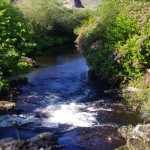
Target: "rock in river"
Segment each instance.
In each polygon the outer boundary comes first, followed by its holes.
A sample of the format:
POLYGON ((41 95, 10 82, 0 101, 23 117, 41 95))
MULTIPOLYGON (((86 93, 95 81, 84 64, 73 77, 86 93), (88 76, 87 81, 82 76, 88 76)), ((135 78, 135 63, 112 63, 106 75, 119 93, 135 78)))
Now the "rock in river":
POLYGON ((63 150, 65 149, 61 146, 57 144, 57 139, 54 135, 54 134, 47 132, 45 132, 32 138, 27 140, 16 140, 12 138, 7 138, 0 140, 0 150, 50 150, 48 149, 53 150, 63 150), (40 137, 41 134, 44 138, 42 140, 40 137))
POLYGON ((0 112, 8 111, 13 109, 16 105, 14 102, 4 101, 0 101, 0 112))
POLYGON ((118 150, 150 150, 150 124, 147 124, 143 125, 138 125, 134 127, 128 127, 124 126, 119 129, 119 131, 121 134, 126 140, 127 141, 125 146, 123 146, 117 149, 118 150))

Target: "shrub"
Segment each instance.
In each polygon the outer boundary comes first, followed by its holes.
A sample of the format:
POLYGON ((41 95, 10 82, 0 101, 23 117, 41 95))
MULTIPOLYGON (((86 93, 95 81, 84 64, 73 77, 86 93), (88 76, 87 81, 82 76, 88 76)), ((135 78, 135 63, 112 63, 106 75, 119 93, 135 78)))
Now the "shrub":
POLYGON ((84 50, 89 66, 92 68, 101 79, 106 79, 113 78, 117 76, 123 77, 125 79, 129 79, 140 76, 142 72, 144 72, 150 65, 150 43, 149 39, 150 35, 149 21, 150 13, 149 6, 150 2, 132 2, 127 0, 123 0, 120 4, 118 1, 110 0, 111 1, 106 1, 100 5, 97 12, 97 16, 89 20, 88 22, 84 23, 82 27, 76 30, 78 37, 76 41, 78 48, 84 50))
POLYGON ((1 81, 0 88, 1 88, 4 82, 4 77, 7 76, 14 74, 18 68, 17 69, 17 64, 21 56, 25 54, 30 51, 33 47, 34 45, 31 41, 31 37, 29 27, 28 29, 27 24, 22 14, 18 9, 11 6, 10 4, 6 3, 2 0, 0 0, 0 69, 1 75, 0 73, 1 81))
POLYGON ((84 50, 85 55, 87 59, 89 65, 96 73, 101 79, 104 79, 112 77, 112 75, 117 74, 117 70, 116 63, 113 59, 112 51, 114 50, 114 47, 111 43, 110 45, 110 41, 107 37, 106 31, 110 28, 112 28, 114 22, 116 17, 122 8, 126 7, 122 3, 118 3, 118 1, 112 0, 108 1, 105 1, 99 6, 97 11, 97 15, 92 18, 89 19, 89 21, 85 22, 81 28, 77 28, 76 30, 76 34, 78 34, 78 38, 76 40, 78 49, 80 50, 84 50))
POLYGON ((150 67, 150 50, 149 52, 150 46, 150 40, 149 42, 150 34, 150 30, 149 26, 150 24, 149 20, 150 16, 149 3, 147 3, 135 2, 127 7, 122 11, 119 14, 116 18, 114 23, 113 30, 108 28, 107 32, 107 36, 114 46, 115 51, 116 49, 115 59, 119 64, 122 67, 119 71, 119 75, 125 76, 127 78, 131 77, 136 77, 141 75, 141 72, 145 71, 146 69, 150 67))
MULTIPOLYGON (((127 86, 128 87, 133 87, 137 89, 137 91, 132 91, 124 93, 123 96, 128 102, 130 106, 132 106, 135 110, 139 110, 143 113, 147 114, 149 118, 150 116, 150 108, 149 110, 150 102, 150 82, 148 82, 146 81, 146 77, 144 76, 140 77, 136 78, 138 79, 132 80, 131 80, 127 86)), ((150 78, 150 73, 149 76, 150 78)))
POLYGON ((17 64, 18 72, 20 73, 24 73, 28 71, 32 66, 32 65, 25 62, 18 62, 17 64))

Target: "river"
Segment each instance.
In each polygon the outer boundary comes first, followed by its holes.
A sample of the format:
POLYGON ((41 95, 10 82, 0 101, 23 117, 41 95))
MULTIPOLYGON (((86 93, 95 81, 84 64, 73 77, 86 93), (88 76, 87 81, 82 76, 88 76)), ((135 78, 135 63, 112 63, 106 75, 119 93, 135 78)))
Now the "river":
POLYGON ((41 67, 27 74, 30 84, 25 86, 21 86, 22 93, 18 96, 16 109, 19 113, 15 114, 6 114, 0 116, 0 138, 11 137, 9 136, 16 137, 15 130, 11 125, 12 121, 16 120, 19 125, 19 134, 22 139, 27 139, 44 131, 57 132, 59 140, 59 144, 65 146, 67 150, 111 150, 125 143, 120 140, 110 140, 109 136, 114 133, 121 125, 136 124, 140 121, 136 113, 129 110, 125 110, 121 107, 113 107, 113 104, 117 104, 123 101, 121 98, 104 94, 102 87, 89 79, 88 74, 89 69, 86 63, 86 61, 83 55, 79 54, 71 47, 66 47, 61 48, 65 51, 67 48, 69 52, 66 54, 62 54, 53 57, 47 52, 40 56, 33 57, 39 63, 41 67))

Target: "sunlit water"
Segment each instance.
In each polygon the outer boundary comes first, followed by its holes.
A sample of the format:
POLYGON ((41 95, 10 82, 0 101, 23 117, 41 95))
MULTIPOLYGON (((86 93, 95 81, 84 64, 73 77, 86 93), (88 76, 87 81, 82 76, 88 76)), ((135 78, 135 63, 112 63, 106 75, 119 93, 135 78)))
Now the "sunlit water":
POLYGON ((60 132, 59 137, 59 143, 67 147, 67 149, 71 150, 94 149, 92 150, 107 149, 114 149, 120 143, 111 143, 106 140, 107 136, 114 132, 119 126, 128 124, 132 124, 138 122, 138 117, 132 112, 125 111, 121 110, 119 111, 114 110, 111 106, 112 103, 119 102, 113 98, 104 96, 101 95, 101 90, 97 90, 94 82, 93 84, 88 77, 88 71, 89 69, 83 56, 75 53, 72 54, 62 55, 55 57, 50 57, 48 54, 44 56, 37 57, 35 58, 39 63, 42 67, 38 69, 33 71, 27 75, 29 79, 29 85, 21 87, 23 92, 18 98, 16 111, 17 109, 20 113, 18 114, 0 115, 0 127, 1 125, 0 134, 1 132, 0 138, 11 136, 15 136, 15 132, 13 128, 11 128, 11 122, 15 120, 17 121, 19 125, 20 135, 25 139, 33 136, 43 131, 49 131, 53 132, 58 131, 60 132), (88 140, 85 138, 90 137, 88 140))

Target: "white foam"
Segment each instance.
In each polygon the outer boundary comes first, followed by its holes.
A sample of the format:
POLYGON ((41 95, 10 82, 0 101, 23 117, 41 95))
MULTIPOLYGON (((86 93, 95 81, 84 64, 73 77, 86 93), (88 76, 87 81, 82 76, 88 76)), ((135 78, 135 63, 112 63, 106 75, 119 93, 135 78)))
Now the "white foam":
POLYGON ((110 108, 104 108, 100 107, 100 108, 89 107, 86 109, 92 112, 93 111, 106 111, 110 112, 114 110, 110 108))
MULTIPOLYGON (((91 127, 96 124, 97 124, 97 120, 96 119, 97 113, 93 111, 94 112, 88 111, 87 105, 83 104, 69 103, 71 104, 60 104, 48 106, 45 108, 41 109, 37 109, 37 112, 43 113, 47 115, 48 117, 48 118, 41 120, 43 121, 42 125, 48 127, 61 124, 65 124, 77 127, 91 127)), ((94 111, 94 108, 93 109, 94 111)))
POLYGON ((81 127, 92 127, 104 125, 103 123, 101 124, 98 123, 97 118, 99 112, 102 111, 114 111, 110 108, 96 107, 96 103, 95 105, 93 105, 90 103, 79 103, 71 102, 69 103, 51 103, 47 105, 49 106, 44 107, 44 106, 35 110, 35 112, 31 114, 11 115, 2 115, 0 119, 0 126, 2 127, 11 126, 12 121, 17 121, 19 125, 29 123, 33 123, 33 126, 40 127, 59 127, 59 125, 69 125, 70 128, 81 127), (39 118, 36 117, 35 113, 41 114, 41 117, 39 118))

